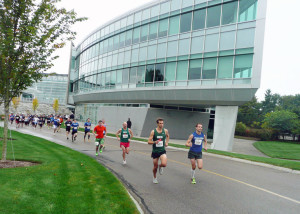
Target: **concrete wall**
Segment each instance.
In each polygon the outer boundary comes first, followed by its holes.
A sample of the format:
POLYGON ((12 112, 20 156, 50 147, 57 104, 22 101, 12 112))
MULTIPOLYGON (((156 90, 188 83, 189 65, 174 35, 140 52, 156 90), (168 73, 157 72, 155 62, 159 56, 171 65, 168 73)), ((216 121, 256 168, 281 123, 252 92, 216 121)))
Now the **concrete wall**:
POLYGON ((149 137, 150 132, 156 127, 156 119, 160 117, 164 118, 165 122, 165 128, 169 130, 170 136, 173 139, 187 139, 190 134, 194 132, 196 123, 203 123, 203 131, 206 135, 207 132, 210 114, 209 113, 193 112, 161 109, 149 108, 118 107, 99 107, 98 118, 99 119, 105 118, 107 126, 108 132, 115 132, 122 127, 122 122, 127 121, 128 118, 130 118, 132 122, 132 130, 135 136, 145 137, 149 137))

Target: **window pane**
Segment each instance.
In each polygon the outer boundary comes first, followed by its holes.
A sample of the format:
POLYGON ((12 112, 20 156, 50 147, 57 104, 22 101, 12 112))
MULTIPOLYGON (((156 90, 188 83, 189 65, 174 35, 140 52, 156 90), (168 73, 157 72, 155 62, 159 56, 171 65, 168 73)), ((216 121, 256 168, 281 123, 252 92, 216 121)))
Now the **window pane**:
POLYGON ((126 32, 126 37, 125 46, 131 45, 132 41, 132 30, 130 30, 126 32))
POLYGON ((178 34, 179 32, 179 20, 180 16, 176 16, 171 18, 170 17, 169 30, 169 36, 172 35, 178 34))
POLYGON ((131 16, 127 17, 127 26, 134 24, 133 23, 133 15, 129 15, 131 16))
POLYGON ((202 79, 215 79, 216 75, 216 70, 217 58, 210 58, 208 59, 204 59, 204 62, 202 74, 202 79))
POLYGON ((122 70, 118 70, 117 73, 117 84, 122 84, 122 70))
POLYGON ((139 66, 137 72, 137 83, 144 83, 145 81, 145 70, 146 70, 145 66, 139 66))
POLYGON ((254 47, 255 30, 254 28, 250 28, 252 29, 239 30, 237 33, 237 39, 236 48, 245 48, 254 47))
POLYGON ((191 25, 192 13, 190 13, 192 12, 181 15, 180 30, 181 33, 191 31, 191 25))
POLYGON ((134 44, 139 42, 140 36, 140 27, 136 28, 135 28, 133 32, 133 42, 132 43, 134 44))
POLYGON ((227 32, 221 33, 220 38, 220 50, 227 50, 234 49, 235 41, 235 31, 230 31, 232 32, 227 32))
POLYGON ((177 47, 178 41, 171 41, 173 42, 168 42, 167 57, 169 57, 176 56, 177 54, 177 47))
POLYGON ((163 19, 165 20, 161 20, 159 23, 159 30, 158 37, 163 37, 167 35, 168 27, 168 19, 163 19))
POLYGON ((122 74, 122 84, 128 84, 129 80, 129 69, 123 69, 122 74))
POLYGON ((194 0, 183 0, 182 3, 182 8, 188 7, 193 5, 194 4, 194 0))
POLYGON ((126 51, 125 54, 124 60, 124 64, 129 64, 130 63, 131 55, 131 51, 126 51))
POLYGON ((110 75, 111 73, 110 72, 106 72, 105 75, 106 76, 105 79, 105 85, 108 86, 110 85, 110 75))
POLYGON ((113 55, 112 66, 117 66, 118 56, 119 55, 115 54, 113 55))
POLYGON ((149 40, 157 38, 158 23, 156 22, 150 24, 149 33, 149 40))
POLYGON ((119 35, 115 36, 114 37, 113 43, 114 47, 113 49, 115 50, 118 49, 119 45, 118 47, 119 43, 119 35))
POLYGON ((218 78, 232 78, 233 64, 233 56, 229 56, 227 57, 220 57, 218 63, 218 78))
POLYGON ((206 10, 207 9, 201 9, 203 10, 199 10, 194 12, 193 23, 193 30, 202 29, 206 28, 205 27, 206 10))
POLYGON ((253 56, 252 54, 250 55, 244 55, 236 56, 235 59, 234 74, 234 78, 248 78, 252 76, 252 70, 253 56))
POLYGON ((139 61, 145 61, 146 60, 147 52, 147 47, 142 47, 144 48, 140 48, 139 61))
POLYGON ((179 43, 179 49, 178 53, 179 51, 178 55, 186 55, 190 53, 190 39, 183 39, 185 40, 180 40, 179 43))
POLYGON ((116 75, 116 71, 112 71, 111 74, 111 85, 115 85, 116 83, 116 77, 117 79, 116 75))
POLYGON ((229 3, 223 5, 222 14, 222 25, 228 24, 235 23, 237 19, 237 15, 238 1, 233 2, 229 3))
POLYGON ((135 67, 136 68, 131 68, 130 71, 130 81, 128 82, 135 84, 136 83, 137 73, 137 68, 135 67))
POLYGON ((171 63, 166 63, 165 81, 173 81, 175 80, 176 66, 176 62, 169 62, 171 63))
POLYGON ((145 82, 153 82, 154 78, 154 65, 147 65, 146 70, 145 82))
POLYGON ((143 12, 139 12, 135 14, 134 19, 134 23, 137 23, 141 21, 142 13, 143 12))
POLYGON ((120 34, 120 37, 119 48, 121 48, 125 46, 125 35, 126 37, 125 33, 121 33, 123 34, 120 34))
POLYGON ((172 0, 171 7, 171 11, 173 11, 177 10, 181 8, 181 0, 172 0))
POLYGON ((204 37, 194 37, 196 38, 192 38, 191 49, 191 54, 193 54, 202 53, 203 51, 203 45, 204 37))
POLYGON ((157 5, 151 8, 151 17, 155 17, 159 15, 160 5, 157 5))
POLYGON ((179 61, 177 66, 176 79, 177 80, 187 80, 188 66, 188 61, 179 61))
POLYGON ((147 40, 148 38, 149 25, 145 25, 141 27, 141 37, 140 41, 142 42, 147 40))
POLYGON ((157 50, 157 54, 156 58, 158 59, 160 58, 164 58, 166 57, 167 45, 166 43, 161 43, 163 44, 158 44, 157 50))
POLYGON ((161 4, 160 13, 161 14, 169 13, 170 9, 170 2, 166 2, 161 4))
POLYGON ((240 0, 239 7, 239 22, 250 21, 251 21, 256 19, 257 5, 257 0, 240 0))
POLYGON ((156 64, 155 67, 155 81, 164 81, 164 77, 165 63, 160 63, 162 64, 156 64))
POLYGON ((137 62, 138 62, 139 53, 139 49, 134 49, 133 51, 132 49, 131 61, 132 63, 137 62))
POLYGON ((219 26, 220 25, 220 21, 221 7, 220 5, 212 7, 211 7, 207 9, 207 22, 206 26, 209 27, 219 26))
POLYGON ((142 17, 142 21, 149 19, 150 19, 150 9, 147 9, 143 11, 142 17))
POLYGON ((150 60, 155 59, 156 55, 156 45, 151 45, 153 46, 149 46, 148 49, 147 59, 150 60))
POLYGON ((202 59, 199 59, 195 60, 190 60, 189 73, 188 79, 190 80, 197 79, 201 79, 201 71, 202 63, 202 59))
POLYGON ((212 35, 208 35, 206 36, 205 45, 205 52, 209 52, 216 51, 218 50, 219 38, 219 34, 210 34, 212 35))
POLYGON ((122 65, 124 62, 124 52, 120 52, 118 55, 118 65, 122 65))

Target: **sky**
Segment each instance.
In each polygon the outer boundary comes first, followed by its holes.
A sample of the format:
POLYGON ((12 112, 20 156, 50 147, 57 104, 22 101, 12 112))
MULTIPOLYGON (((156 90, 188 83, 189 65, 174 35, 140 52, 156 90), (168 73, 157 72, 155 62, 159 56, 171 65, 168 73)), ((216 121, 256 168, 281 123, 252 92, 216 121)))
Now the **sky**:
MULTIPOLYGON (((261 101, 264 100, 264 94, 267 89, 271 89, 272 93, 277 93, 281 95, 291 95, 300 94, 300 30, 299 26, 300 16, 299 10, 300 6, 300 0, 268 0, 264 47, 261 81, 261 85, 255 96, 261 101)), ((151 2, 153 0, 112 0, 108 1, 100 0, 86 0, 82 1, 76 0, 61 0, 60 5, 69 10, 75 9, 79 17, 87 17, 88 20, 82 23, 78 23, 71 28, 78 33, 75 41, 73 41, 76 47, 81 42, 93 31, 107 22, 123 14, 144 4, 151 2)), ((62 74, 67 74, 69 69, 70 43, 65 46, 66 47, 56 52, 60 57, 54 63, 54 67, 48 72, 54 72, 62 74)))

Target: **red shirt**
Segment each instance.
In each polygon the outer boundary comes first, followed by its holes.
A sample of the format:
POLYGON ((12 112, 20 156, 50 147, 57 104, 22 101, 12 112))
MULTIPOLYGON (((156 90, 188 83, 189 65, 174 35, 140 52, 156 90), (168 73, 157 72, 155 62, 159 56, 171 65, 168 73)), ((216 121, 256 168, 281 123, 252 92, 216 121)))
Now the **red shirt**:
POLYGON ((103 132, 105 131, 106 134, 106 127, 105 126, 101 126, 101 128, 98 124, 94 129, 94 131, 97 135, 96 136, 97 139, 102 138, 104 138, 104 136, 103 132))

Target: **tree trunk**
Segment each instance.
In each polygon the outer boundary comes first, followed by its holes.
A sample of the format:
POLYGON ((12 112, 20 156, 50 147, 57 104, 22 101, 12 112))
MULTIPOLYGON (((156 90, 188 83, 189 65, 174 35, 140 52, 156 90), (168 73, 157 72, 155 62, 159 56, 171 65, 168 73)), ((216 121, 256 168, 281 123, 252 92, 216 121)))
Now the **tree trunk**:
POLYGON ((2 157, 1 162, 5 162, 6 160, 7 147, 8 135, 8 123, 9 117, 8 119, 9 115, 9 101, 5 100, 4 103, 4 109, 5 113, 4 126, 3 141, 2 152, 2 157))

